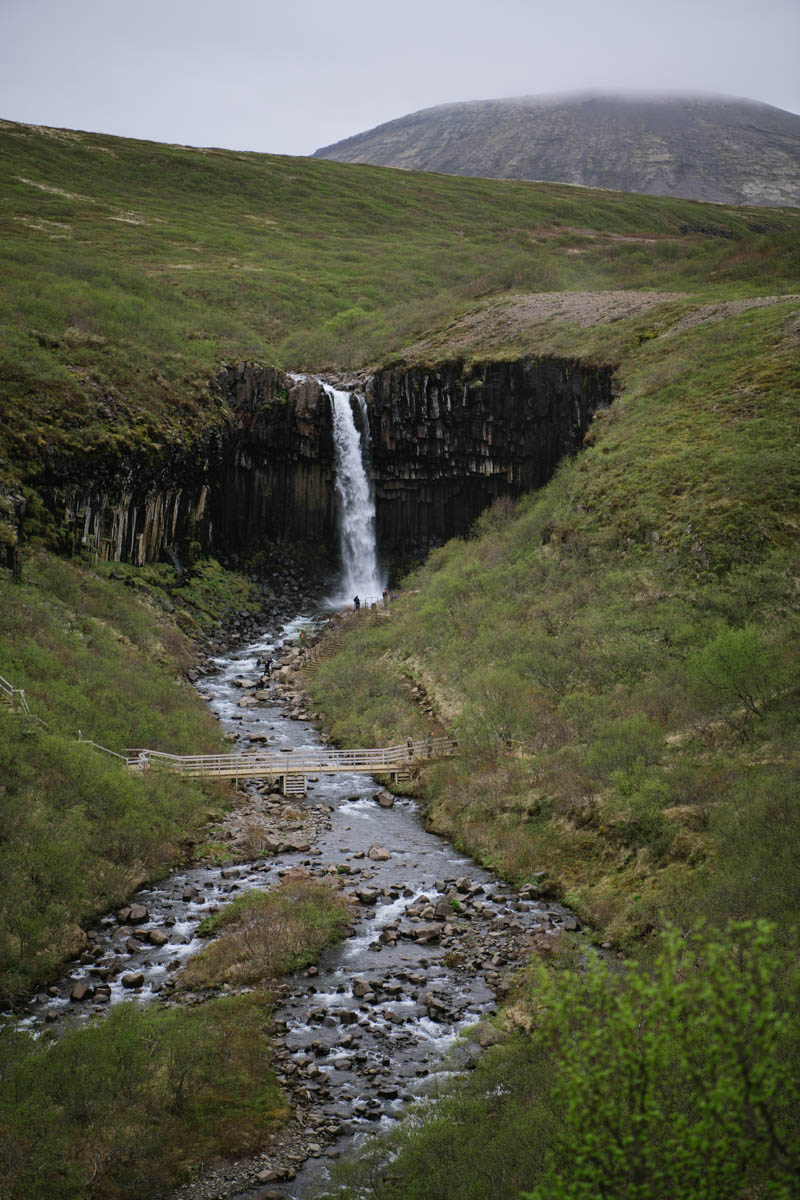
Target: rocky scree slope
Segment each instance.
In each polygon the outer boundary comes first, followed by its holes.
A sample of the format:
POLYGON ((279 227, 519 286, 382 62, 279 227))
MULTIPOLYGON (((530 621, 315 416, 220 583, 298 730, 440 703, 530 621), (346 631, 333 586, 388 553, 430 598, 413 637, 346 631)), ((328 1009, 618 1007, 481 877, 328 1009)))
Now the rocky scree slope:
POLYGON ((468 176, 548 181, 715 202, 771 206, 800 205, 800 117, 769 105, 733 97, 699 96, 616 95, 587 93, 563 96, 549 95, 446 104, 410 114, 316 151, 314 157, 468 176))

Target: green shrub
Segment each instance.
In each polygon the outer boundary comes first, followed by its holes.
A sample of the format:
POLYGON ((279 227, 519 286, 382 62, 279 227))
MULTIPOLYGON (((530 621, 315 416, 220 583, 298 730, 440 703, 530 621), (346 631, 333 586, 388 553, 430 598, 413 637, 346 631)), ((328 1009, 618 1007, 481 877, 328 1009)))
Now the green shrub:
POLYGON ((697 700, 711 713, 720 712, 727 723, 744 739, 750 736, 754 723, 762 719, 769 698, 781 685, 779 655, 768 644, 762 630, 748 623, 743 628, 724 628, 688 659, 687 670, 697 700))
POLYGON ((270 1019, 269 997, 254 993, 214 1001, 190 1010, 143 1008, 131 1003, 114 1006, 105 1019, 65 1035, 52 1045, 21 1037, 9 1027, 0 1030, 0 1168, 6 1200, 85 1200, 119 1200, 154 1194, 185 1179, 190 1170, 212 1155, 242 1155, 258 1148, 269 1131, 286 1116, 286 1109, 271 1069, 269 1047, 263 1032, 270 1019))

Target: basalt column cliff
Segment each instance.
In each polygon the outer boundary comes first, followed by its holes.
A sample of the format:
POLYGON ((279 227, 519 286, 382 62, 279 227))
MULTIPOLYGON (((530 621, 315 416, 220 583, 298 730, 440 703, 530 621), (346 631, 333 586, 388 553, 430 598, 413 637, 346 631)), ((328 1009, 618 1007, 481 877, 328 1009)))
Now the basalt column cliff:
MULTIPOLYGON (((101 557, 141 563, 159 558, 169 548, 181 553, 190 543, 221 557, 250 552, 274 542, 306 542, 336 548, 338 513, 330 400, 314 378, 299 382, 277 370, 247 363, 222 369, 216 381, 220 420, 198 439, 131 454, 54 463, 32 480, 55 518, 66 549, 87 544, 101 557)), ((365 386, 376 497, 379 552, 390 557, 416 553, 468 530, 473 521, 497 496, 517 496, 546 482, 562 457, 579 449, 595 411, 612 400, 612 371, 558 360, 520 360, 508 363, 385 369, 368 379, 365 386)))
POLYGON ((393 369, 378 373, 368 381, 366 395, 371 418, 379 545, 383 551, 414 551, 466 532, 477 516, 498 496, 516 497, 547 482, 561 458, 579 449, 595 411, 612 401, 612 371, 607 368, 594 369, 561 360, 520 361, 477 365, 467 371, 455 364, 431 369, 393 369))

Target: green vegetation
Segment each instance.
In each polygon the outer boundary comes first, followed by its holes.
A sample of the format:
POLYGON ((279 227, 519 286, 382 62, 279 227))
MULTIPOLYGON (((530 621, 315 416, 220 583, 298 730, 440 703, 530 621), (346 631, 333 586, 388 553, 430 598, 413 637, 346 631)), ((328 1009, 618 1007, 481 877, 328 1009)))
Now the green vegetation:
POLYGON ((0 1168, 6 1200, 119 1200, 155 1194, 186 1179, 192 1170, 209 1157, 252 1153, 262 1147, 268 1132, 285 1119, 288 1112, 273 1073, 265 1030, 269 1028, 271 1013, 269 996, 254 992, 213 1001, 192 1009, 159 1010, 130 1004, 117 1005, 105 1019, 67 1035, 51 1045, 4 1029, 0 1034, 0 1168))
POLYGON ((733 1200, 734 1196, 792 1200, 800 1187, 799 983, 796 939, 789 951, 779 946, 768 923, 733 924, 721 938, 668 934, 651 970, 612 970, 594 958, 583 971, 538 968, 530 973, 524 998, 532 1028, 489 1052, 475 1071, 433 1104, 422 1105, 391 1138, 372 1142, 355 1162, 346 1165, 336 1196, 391 1200, 483 1200, 488 1194, 500 1200, 561 1200, 653 1200, 680 1196, 689 1200, 733 1200))
MULTIPOLYGON (((210 379, 220 361, 257 360, 294 368, 348 367, 397 355, 408 342, 470 308, 479 312, 503 293, 656 288, 717 300, 797 289, 800 215, 793 210, 752 210, 552 185, 448 177, 310 160, 163 145, 3 122, 0 126, 3 295, 0 304, 0 470, 11 479, 50 463, 53 454, 145 452, 182 437, 195 438, 223 415, 210 379)), ((570 331, 573 354, 580 346, 590 330, 570 331)))
POLYGON ((766 308, 689 331, 691 353, 684 339, 667 333, 644 344, 638 360, 621 367, 624 396, 596 418, 586 452, 563 465, 554 480, 537 494, 485 514, 469 539, 452 542, 431 555, 386 623, 346 639, 342 652, 319 667, 312 685, 315 705, 327 713, 334 735, 351 745, 396 740, 417 720, 408 683, 418 672, 446 724, 458 733, 461 755, 425 773, 422 788, 434 827, 454 834, 466 848, 520 882, 545 868, 551 889, 569 900, 604 936, 628 947, 668 917, 687 927, 700 911, 716 922, 753 914, 791 923, 800 919, 800 901, 789 859, 800 851, 800 831, 788 800, 796 785, 800 637, 796 622, 798 447, 792 431, 800 392, 794 343, 782 331, 782 316, 766 308), (733 837, 754 866, 746 884, 729 851, 733 837), (793 849, 774 858, 778 812, 790 808, 782 833, 793 849), (369 672, 354 671, 355 656, 371 664, 369 672), (748 887, 759 896, 759 908, 748 905, 748 887))
POLYGON ((186 987, 252 986, 314 962, 322 949, 343 937, 351 916, 347 902, 336 880, 318 882, 301 869, 288 874, 276 889, 269 891, 249 891, 203 922, 200 933, 221 935, 207 947, 189 961, 181 974, 181 984, 186 987))
MULTIPOLYGON (((443 177, 323 162, 192 149, 0 124, 4 296, 0 300, 0 479, 27 485, 27 532, 48 535, 35 485, 40 473, 67 459, 111 462, 191 443, 227 418, 212 380, 219 363, 251 359, 293 368, 553 355, 615 367, 621 396, 596 418, 585 447, 541 492, 484 514, 471 537, 442 546, 414 576, 387 623, 359 626, 313 678, 314 702, 345 745, 392 743, 426 731, 411 687, 420 680, 462 753, 422 771, 419 787, 431 825, 516 882, 535 878, 582 913, 596 935, 640 960, 619 972, 573 957, 568 969, 523 980, 512 1010, 529 1030, 493 1051, 464 1085, 398 1136, 391 1165, 378 1141, 355 1175, 359 1195, 442 1200, 500 1196, 786 1200, 798 1192, 796 923, 800 920, 797 594, 800 211, 740 209, 558 186, 443 177), (608 289, 641 304, 593 313, 584 298, 608 289)), ((73 741, 76 728, 117 750, 131 740, 173 750, 214 748, 218 738, 192 693, 174 680, 188 656, 184 634, 208 635, 222 610, 256 597, 211 564, 179 583, 166 568, 118 569, 134 586, 45 556, 26 565, 23 586, 0 585, 0 672, 24 688, 47 733, 1 715, 0 798, 9 817, 0 844, 2 986, 20 991, 56 966, 84 921, 176 855, 182 838, 195 836, 210 802, 195 783, 131 777, 73 741)), ((0 1138, 17 1194, 124 1195, 122 1174, 140 1194, 219 1148, 258 1135, 277 1103, 259 1071, 226 1091, 262 1116, 233 1108, 229 1136, 222 1129, 205 1057, 185 1105, 198 1154, 183 1152, 168 1068, 215 1010, 205 1005, 196 1014, 112 1014, 112 1021, 42 1053, 4 1039, 2 1076, 12 1084, 0 1138), (130 1125, 102 1064, 133 1057, 130 1125), (98 1084, 71 1059, 107 1036, 109 1051, 91 1051, 98 1084), (163 1113, 167 1166, 149 1152, 163 1113), (149 1066, 141 1048, 165 1039, 149 1066)), ((330 896, 316 897, 304 927, 273 944, 286 915, 275 895, 242 900, 193 970, 196 982, 242 981, 294 962, 335 935, 342 918, 330 896)), ((261 1047, 257 998, 242 996, 219 1010, 241 1024, 243 1041, 261 1047)), ((13 544, 13 501, 0 494, 0 546, 13 544)))
POLYGON ((0 674, 25 691, 32 711, 47 727, 0 709, 0 799, 3 815, 0 858, 0 995, 20 993, 48 976, 65 957, 83 944, 80 924, 122 900, 143 880, 164 870, 187 850, 211 811, 219 808, 224 794, 194 781, 151 771, 144 777, 131 775, 114 759, 77 742, 79 733, 119 753, 132 743, 175 752, 212 752, 220 747, 219 733, 193 688, 175 677, 190 665, 192 650, 186 638, 141 586, 134 590, 109 577, 109 568, 91 570, 41 553, 27 567, 25 584, 0 583, 0 620, 5 636, 0 648, 0 674))
MULTIPOLYGON (((503 502, 482 516, 470 537, 444 545, 411 577, 388 622, 345 635, 341 651, 315 668, 311 694, 335 736, 347 745, 396 740, 421 720, 412 685, 421 682, 442 726, 458 735, 460 755, 422 771, 418 786, 431 825, 508 877, 564 899, 590 923, 588 937, 624 948, 630 965, 622 972, 585 959, 585 940, 553 968, 533 968, 506 1009, 505 1021, 526 1030, 488 1053, 474 1074, 411 1117, 389 1141, 377 1140, 344 1171, 339 1196, 376 1200, 478 1200, 486 1195, 537 1200, 652 1200, 680 1195, 705 1200, 787 1200, 798 1192, 799 1171, 797 978, 800 832, 797 803, 800 636, 796 619, 799 376, 795 303, 684 324, 677 308, 578 336, 593 354, 612 349, 623 394, 596 418, 583 453, 562 465, 549 485, 515 505, 503 502)), ((470 326, 475 356, 524 352, 524 331, 514 340, 488 317, 470 326)), ((564 326, 534 333, 536 348, 569 354, 571 332, 564 326)), ((465 328, 459 324, 426 340, 432 353, 460 342, 465 328)))

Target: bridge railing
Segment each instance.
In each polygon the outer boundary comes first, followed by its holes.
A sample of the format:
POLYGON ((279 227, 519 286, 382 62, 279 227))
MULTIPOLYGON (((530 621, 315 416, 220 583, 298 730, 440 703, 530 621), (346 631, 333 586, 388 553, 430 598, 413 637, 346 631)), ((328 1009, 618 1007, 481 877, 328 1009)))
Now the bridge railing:
POLYGON ((282 775, 289 773, 298 773, 396 770, 430 758, 445 756, 453 752, 454 744, 449 738, 428 738, 395 746, 345 750, 321 750, 314 747, 299 747, 277 752, 256 751, 248 754, 176 755, 144 748, 128 748, 123 757, 130 768, 143 770, 152 765, 191 775, 235 774, 245 777, 250 773, 282 775))
POLYGON ((32 715, 26 698, 24 689, 16 688, 7 680, 0 675, 0 699, 11 705, 12 709, 20 709, 29 717, 32 715))
MULTIPOLYGON (((255 751, 245 754, 178 755, 146 748, 127 749, 122 755, 90 739, 86 739, 79 733, 78 742, 122 763, 129 769, 143 772, 150 766, 160 766, 169 770, 197 777, 218 775, 229 777, 307 775, 316 773, 355 772, 391 772, 405 769, 419 762, 452 754, 456 743, 445 737, 421 739, 394 746, 352 749, 332 749, 312 747, 285 748, 279 751, 255 751)), ((22 711, 33 721, 46 728, 46 723, 32 714, 23 689, 16 688, 0 675, 0 702, 10 704, 13 709, 22 711)))

